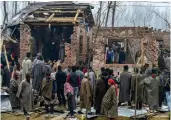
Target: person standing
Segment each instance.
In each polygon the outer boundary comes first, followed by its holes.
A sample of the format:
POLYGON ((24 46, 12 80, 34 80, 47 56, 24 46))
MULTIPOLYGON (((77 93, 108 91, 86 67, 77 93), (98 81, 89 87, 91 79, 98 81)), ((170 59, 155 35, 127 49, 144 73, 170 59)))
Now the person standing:
POLYGON ((131 95, 130 97, 131 89, 131 75, 128 71, 128 67, 126 64, 124 67, 124 71, 125 72, 121 73, 120 78, 120 91, 119 98, 119 102, 118 106, 122 105, 121 104, 121 103, 126 102, 128 102, 128 105, 131 106, 131 95))
POLYGON ((119 59, 119 55, 117 51, 115 49, 114 54, 114 63, 118 63, 119 59))
POLYGON ((34 66, 37 62, 39 57, 43 56, 42 55, 41 53, 37 53, 37 55, 33 62, 32 68, 33 66, 34 68, 34 66))
POLYGON ((84 74, 77 65, 77 68, 76 73, 79 75, 81 82, 84 77, 84 74))
POLYGON ((170 71, 166 70, 164 73, 164 92, 165 94, 168 107, 169 112, 170 110, 170 109, 171 103, 170 105, 171 101, 170 103, 170 96, 171 98, 170 93, 170 71))
POLYGON ((76 67, 74 66, 72 66, 72 72, 68 75, 67 80, 68 83, 70 83, 74 90, 74 94, 73 107, 74 111, 76 108, 77 100, 78 90, 80 89, 78 89, 80 85, 80 77, 79 76, 76 72, 76 67))
POLYGON ((66 105, 66 100, 64 94, 64 85, 66 81, 67 76, 66 75, 62 70, 62 68, 59 64, 58 69, 58 70, 56 74, 57 88, 57 94, 59 102, 59 105, 62 105, 62 103, 65 107, 66 105))
POLYGON ((66 73, 67 77, 68 75, 71 71, 71 66, 68 66, 68 68, 64 69, 64 72, 66 73))
POLYGON ((64 92, 67 97, 68 108, 69 108, 71 118, 72 117, 74 117, 73 102, 74 96, 72 95, 74 95, 73 91, 73 87, 66 81, 66 83, 64 85, 64 92))
POLYGON ((32 66, 32 62, 30 58, 31 57, 31 53, 29 51, 27 54, 26 52, 26 57, 24 59, 22 63, 22 70, 23 68, 22 75, 22 80, 24 80, 27 73, 31 73, 32 66))
POLYGON ((132 75, 131 80, 131 94, 132 102, 133 100, 135 104, 135 96, 138 96, 137 97, 137 101, 136 106, 137 104, 136 109, 142 109, 143 94, 143 86, 140 86, 139 83, 143 80, 143 76, 137 72, 139 72, 139 70, 137 68, 133 71, 136 72, 132 75), (136 93, 136 95, 134 94, 136 93))
POLYGON ((15 112, 15 109, 20 108, 20 104, 19 100, 16 96, 18 89, 18 85, 19 87, 18 82, 19 78, 17 74, 18 73, 14 73, 14 74, 10 81, 9 93, 9 97, 13 112, 15 112))
POLYGON ((152 74, 148 77, 147 77, 143 80, 141 81, 139 85, 142 86, 143 86, 147 89, 148 97, 148 103, 150 110, 150 112, 152 112, 157 109, 157 108, 159 105, 159 85, 160 81, 158 76, 156 74, 156 69, 152 69, 152 74))
POLYGON ((62 40, 61 44, 60 45, 59 58, 61 60, 61 64, 64 60, 65 56, 65 40, 62 40))
POLYGON ((50 74, 51 73, 46 73, 46 77, 43 79, 42 84, 42 88, 41 92, 42 90, 42 95, 44 99, 46 114, 50 113, 49 112, 49 103, 50 105, 50 111, 51 117, 53 117, 54 109, 54 102, 57 96, 57 87, 56 80, 51 79, 50 74))
POLYGON ((124 48, 121 48, 121 50, 119 54, 119 64, 125 64, 126 55, 124 51, 124 48))
POLYGON ((102 113, 111 120, 116 120, 116 119, 118 115, 118 111, 117 100, 117 96, 118 92, 117 94, 117 89, 114 85, 114 83, 115 85, 114 80, 110 79, 108 81, 108 85, 110 86, 108 90, 103 98, 102 103, 102 113))
POLYGON ((30 118, 29 114, 28 113, 33 107, 33 99, 32 88, 31 81, 31 77, 29 73, 27 73, 25 78, 27 78, 21 82, 17 92, 17 95, 16 96, 20 99, 21 105, 21 107, 23 111, 25 116, 27 117, 26 120, 29 120, 30 118))
POLYGON ((9 62, 9 70, 7 64, 4 68, 4 74, 3 78, 4 80, 2 82, 2 86, 4 87, 8 87, 9 89, 10 81, 10 80, 12 76, 13 69, 12 62, 9 62))
POLYGON ((50 61, 47 59, 46 58, 45 63, 43 69, 44 76, 45 78, 46 74, 51 74, 52 70, 50 64, 48 62, 50 61))
POLYGON ((32 85, 33 85, 34 93, 37 94, 35 93, 39 94, 41 90, 42 81, 44 76, 44 70, 43 72, 44 64, 43 59, 41 56, 37 58, 37 61, 33 68, 32 73, 33 80, 32 85))
POLYGON ((107 74, 105 71, 101 73, 103 74, 100 75, 100 78, 97 82, 96 86, 95 99, 95 104, 96 114, 100 114, 101 112, 101 106, 102 100, 104 96, 107 91, 106 87, 105 82, 107 75, 107 74))
POLYGON ((81 114, 83 112, 81 112, 83 108, 87 109, 88 110, 88 114, 91 113, 91 108, 92 96, 93 98, 92 93, 92 88, 88 77, 88 73, 86 73, 81 83, 80 94, 80 101, 81 105, 80 106, 80 110, 77 112, 81 114))

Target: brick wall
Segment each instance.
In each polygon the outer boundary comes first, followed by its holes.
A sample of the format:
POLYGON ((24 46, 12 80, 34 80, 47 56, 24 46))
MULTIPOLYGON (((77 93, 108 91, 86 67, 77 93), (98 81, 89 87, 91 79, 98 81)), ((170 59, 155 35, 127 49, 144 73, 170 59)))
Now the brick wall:
POLYGON ((21 24, 20 27, 20 59, 19 57, 20 64, 24 58, 26 54, 29 50, 29 43, 31 35, 30 27, 29 26, 25 24, 21 24))
MULTIPOLYGON (((133 57, 135 57, 136 53, 141 50, 141 40, 146 39, 148 42, 147 48, 148 46, 151 50, 152 51, 148 50, 150 49, 146 50, 145 54, 149 57, 152 62, 156 62, 157 55, 156 57, 156 55, 157 53, 155 45, 153 47, 150 42, 150 41, 155 43, 155 37, 153 36, 152 35, 151 29, 147 28, 138 28, 140 27, 135 28, 131 27, 131 28, 122 27, 120 28, 116 28, 113 30, 109 28, 101 28, 98 33, 97 35, 96 42, 95 41, 96 29, 93 30, 94 33, 93 40, 96 43, 92 43, 94 44, 93 66, 93 69, 97 71, 99 71, 101 67, 107 67, 115 69, 120 68, 122 68, 123 65, 109 65, 105 64, 105 44, 107 43, 107 39, 127 39, 130 44, 131 52, 133 53, 133 57), (149 36, 146 36, 147 35, 149 36)), ((131 65, 130 65, 131 67, 133 66, 131 65)))

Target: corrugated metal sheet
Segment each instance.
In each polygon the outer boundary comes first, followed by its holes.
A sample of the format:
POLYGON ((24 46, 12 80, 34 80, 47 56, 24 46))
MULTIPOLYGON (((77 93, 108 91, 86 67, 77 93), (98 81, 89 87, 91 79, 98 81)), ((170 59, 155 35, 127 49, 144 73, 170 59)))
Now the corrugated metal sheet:
POLYGON ((12 26, 19 24, 21 21, 25 20, 29 13, 30 13, 44 6, 45 5, 31 5, 23 9, 11 19, 9 21, 7 24, 8 28, 10 26, 12 26))

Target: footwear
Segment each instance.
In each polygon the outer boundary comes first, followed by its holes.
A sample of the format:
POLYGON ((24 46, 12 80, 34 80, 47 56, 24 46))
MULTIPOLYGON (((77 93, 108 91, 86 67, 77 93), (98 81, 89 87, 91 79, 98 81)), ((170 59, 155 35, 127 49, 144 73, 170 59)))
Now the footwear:
POLYGON ((52 114, 51 113, 50 118, 53 118, 55 116, 52 114))
POLYGON ((70 114, 69 118, 75 118, 74 114, 72 117, 70 114))
POLYGON ((30 116, 26 116, 26 120, 30 120, 30 116))
POLYGON ((78 110, 78 114, 85 114, 83 112, 79 111, 78 110))
POLYGON ((46 113, 45 118, 48 118, 50 116, 47 114, 46 113))
POLYGON ((88 115, 93 115, 93 113, 92 112, 88 112, 88 115))

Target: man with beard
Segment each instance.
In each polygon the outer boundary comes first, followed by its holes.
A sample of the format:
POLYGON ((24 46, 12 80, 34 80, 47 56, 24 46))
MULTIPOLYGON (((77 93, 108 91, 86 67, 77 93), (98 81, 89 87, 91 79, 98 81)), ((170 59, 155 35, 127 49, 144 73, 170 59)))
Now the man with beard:
POLYGON ((124 67, 124 71, 125 72, 121 73, 120 78, 120 91, 119 98, 119 102, 118 106, 122 105, 121 104, 121 103, 128 102, 128 105, 131 106, 131 97, 130 99, 131 95, 130 97, 131 87, 131 75, 128 71, 128 67, 126 64, 124 67))
POLYGON ((23 111, 25 116, 27 117, 26 120, 29 120, 30 118, 29 114, 28 113, 33 107, 33 98, 32 89, 31 80, 30 82, 31 77, 29 73, 27 73, 25 79, 26 77, 26 79, 22 81, 20 85, 16 96, 20 99, 21 105, 21 107, 23 111))
POLYGON ((148 77, 147 77, 142 81, 141 81, 139 85, 143 86, 147 89, 148 97, 148 103, 150 110, 150 112, 154 112, 154 110, 156 110, 159 105, 159 85, 160 81, 158 76, 156 74, 156 69, 152 69, 152 74, 148 77))
POLYGON ((95 104, 96 114, 100 114, 101 112, 101 106, 102 100, 107 90, 105 83, 106 78, 107 76, 107 74, 104 70, 100 76, 99 80, 98 80, 96 85, 95 100, 95 104))
POLYGON ((41 56, 37 58, 37 61, 33 68, 32 73, 33 81, 32 86, 33 84, 34 93, 40 94, 39 93, 41 89, 41 86, 44 75, 44 71, 43 70, 44 64, 42 56, 41 56))
POLYGON ((30 58, 31 57, 31 53, 29 51, 26 55, 26 56, 23 61, 22 64, 22 70, 23 68, 22 75, 22 80, 24 80, 26 75, 26 74, 31 72, 32 64, 32 62, 30 58))
POLYGON ((62 105, 62 103, 65 107, 66 105, 66 100, 64 94, 64 85, 66 81, 67 76, 66 75, 62 70, 62 68, 59 64, 58 69, 58 70, 56 74, 57 88, 57 94, 59 102, 59 105, 62 105))
POLYGON ((77 113, 83 113, 81 112, 82 108, 86 108, 88 110, 88 114, 91 113, 91 108, 92 96, 93 98, 92 93, 92 88, 90 82, 89 83, 88 73, 86 73, 81 83, 80 94, 80 103, 81 103, 79 112, 77 113))

